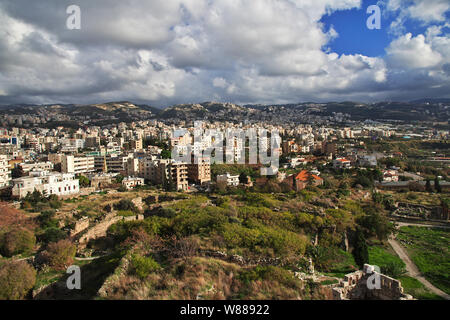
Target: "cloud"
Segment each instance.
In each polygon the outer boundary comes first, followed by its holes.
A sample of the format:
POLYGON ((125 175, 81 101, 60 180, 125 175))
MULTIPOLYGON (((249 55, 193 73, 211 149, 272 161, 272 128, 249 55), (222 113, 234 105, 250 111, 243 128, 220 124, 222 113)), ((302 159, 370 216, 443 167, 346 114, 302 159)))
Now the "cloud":
MULTIPOLYGON (((360 99, 364 101, 417 94, 424 91, 412 91, 411 75, 419 75, 419 83, 441 84, 444 88, 448 87, 449 39, 440 26, 429 27, 426 34, 418 36, 406 35, 396 38, 387 49, 387 58, 359 55, 339 55, 326 49, 331 39, 339 36, 333 27, 326 29, 319 21, 322 16, 335 11, 361 8, 361 0, 233 0, 109 1, 103 6, 88 0, 78 0, 82 15, 81 30, 66 30, 66 8, 71 1, 49 1, 3 0, 0 5, 0 79, 1 103, 19 102, 38 103, 86 103, 116 100, 129 100, 157 105, 215 100, 243 103, 265 102, 269 103, 320 100, 360 99), (418 68, 420 73, 410 73, 418 68)), ((391 10, 401 10, 390 0, 391 10)))
POLYGON ((431 44, 426 42, 425 37, 421 34, 415 37, 413 37, 411 33, 409 33, 393 41, 387 49, 387 57, 389 62, 392 67, 397 68, 409 69, 433 67, 440 64, 442 57, 439 52, 433 51, 431 44))
POLYGON ((450 10, 450 2, 447 0, 388 0, 384 3, 388 13, 398 13, 397 18, 392 22, 390 27, 392 32, 397 35, 404 33, 405 29, 404 25, 407 20, 410 19, 417 21, 426 26, 432 23, 445 23, 446 19, 446 15, 450 10))

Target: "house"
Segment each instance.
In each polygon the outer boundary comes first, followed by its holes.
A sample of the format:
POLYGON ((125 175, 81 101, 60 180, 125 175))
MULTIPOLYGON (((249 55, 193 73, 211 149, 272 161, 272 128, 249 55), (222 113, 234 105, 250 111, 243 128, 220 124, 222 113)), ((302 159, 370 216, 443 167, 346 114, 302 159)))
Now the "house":
POLYGON ((314 186, 318 186, 323 185, 323 179, 321 178, 317 175, 307 171, 308 170, 303 170, 296 175, 291 175, 286 178, 283 182, 288 184, 289 185, 294 189, 297 191, 300 191, 304 189, 308 186, 310 185, 314 186))
POLYGON ((29 176, 18 178, 13 180, 13 184, 12 193, 13 197, 22 198, 36 190, 47 196, 52 195, 63 196, 79 194, 79 180, 75 178, 75 174, 66 174, 54 172, 40 171, 32 171, 29 176))
POLYGON ((10 183, 11 179, 11 174, 10 167, 7 156, 5 155, 0 155, 0 188, 8 187, 10 183))
POLYGON ((386 182, 398 182, 399 180, 399 176, 397 171, 395 170, 386 170, 384 171, 383 172, 383 181, 386 182))
POLYGON ((351 168, 351 161, 344 158, 338 158, 334 160, 333 161, 333 168, 338 169, 347 169, 351 168))
POLYGON ((144 185, 144 178, 134 177, 125 177, 122 181, 122 185, 125 186, 126 189, 132 189, 138 186, 140 186, 144 185))
POLYGON ((225 174, 217 176, 217 183, 221 182, 225 182, 228 186, 238 186, 239 184, 239 175, 231 175, 228 173, 225 174))

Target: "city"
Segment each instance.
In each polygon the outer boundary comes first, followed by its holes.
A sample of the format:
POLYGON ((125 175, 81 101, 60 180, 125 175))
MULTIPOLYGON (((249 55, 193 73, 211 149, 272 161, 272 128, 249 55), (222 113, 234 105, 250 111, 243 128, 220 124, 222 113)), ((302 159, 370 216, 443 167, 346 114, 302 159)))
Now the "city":
POLYGON ((448 0, 133 0, 109 2, 0 0, 0 56, 0 305, 23 317, 49 313, 46 300, 67 306, 63 311, 91 312, 83 306, 88 303, 104 318, 104 309, 130 314, 141 306, 148 317, 161 311, 167 319, 228 318, 247 316, 279 319, 284 312, 301 318, 309 312, 326 317, 390 313, 415 312, 415 308, 442 306, 450 300, 450 4, 448 0))

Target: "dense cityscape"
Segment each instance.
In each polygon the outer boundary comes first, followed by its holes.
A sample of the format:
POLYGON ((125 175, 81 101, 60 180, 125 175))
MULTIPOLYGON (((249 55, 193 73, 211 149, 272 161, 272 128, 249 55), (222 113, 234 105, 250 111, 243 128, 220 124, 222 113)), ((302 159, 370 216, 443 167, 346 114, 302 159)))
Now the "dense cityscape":
MULTIPOLYGON (((1 161, 0 180, 3 202, 1 253, 7 261, 28 261, 35 278, 31 297, 37 299, 90 298, 97 296, 105 298, 154 299, 172 297, 192 299, 209 298, 231 298, 243 294, 247 298, 292 299, 301 293, 302 299, 424 299, 447 296, 448 288, 444 276, 431 272, 424 285, 416 280, 400 257, 403 250, 415 247, 416 224, 446 225, 449 219, 447 193, 450 188, 448 162, 448 123, 441 122, 436 130, 437 121, 354 120, 342 114, 316 116, 316 124, 288 122, 274 111, 272 107, 272 120, 261 121, 261 110, 224 103, 211 103, 177 106, 151 112, 130 103, 120 102, 89 106, 90 116, 60 116, 42 111, 54 107, 29 106, 26 114, 4 116, 0 139, 1 161), (213 289, 200 286, 150 292, 148 277, 166 273, 173 267, 186 269, 197 266, 210 273, 213 289), (270 290, 263 297, 260 290, 228 287, 242 281, 239 277, 220 289, 217 277, 227 271, 228 265, 221 265, 219 275, 208 269, 213 260, 234 264, 241 276, 253 271, 261 286, 270 290), (89 290, 74 293, 63 286, 66 277, 62 271, 71 264, 79 265, 103 282, 89 284, 89 290), (129 109, 145 118, 101 126, 89 124, 106 116, 95 116, 95 110, 113 115, 129 109), (387 286, 379 291, 363 290, 361 283, 372 264, 378 266, 387 286), (227 136, 230 131, 264 130, 280 137, 277 146, 271 137, 260 135, 254 144, 236 134, 227 136), (265 273, 290 278, 289 284, 277 283, 276 287, 265 273), (130 281, 135 286, 144 286, 145 292, 122 288, 120 281, 130 281), (215 107, 208 115, 209 121, 195 113, 205 105, 215 107), (130 265, 119 279, 111 278, 125 261, 130 265), (273 162, 263 162, 261 154, 277 155, 273 162), (263 173, 263 167, 277 167, 268 175, 263 173), (107 256, 115 262, 99 266, 107 256), (175 111, 183 111, 174 118, 165 116, 175 111), (225 138, 218 143, 218 132, 224 133, 225 138), (70 127, 58 125, 59 121, 71 123, 70 127), (187 147, 197 152, 183 155, 187 147), (160 243, 150 249, 144 245, 160 243), (249 161, 256 150, 256 160, 249 161)), ((440 101, 438 106, 425 102, 419 107, 445 110, 449 107, 440 101)), ((448 257, 445 252, 440 268, 444 268, 448 257)), ((78 109, 86 111, 87 106, 73 107, 73 114, 78 109)))

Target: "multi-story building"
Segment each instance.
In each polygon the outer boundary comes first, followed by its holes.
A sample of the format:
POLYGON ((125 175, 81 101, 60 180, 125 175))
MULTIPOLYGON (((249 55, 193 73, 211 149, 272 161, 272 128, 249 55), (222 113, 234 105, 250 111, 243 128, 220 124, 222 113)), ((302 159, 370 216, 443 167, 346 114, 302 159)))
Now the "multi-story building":
POLYGON ((27 174, 32 171, 52 171, 54 167, 53 163, 49 161, 48 162, 44 162, 26 163, 22 163, 18 165, 22 168, 23 172, 27 174))
POLYGON ((188 171, 188 179, 192 182, 199 184, 203 184, 211 181, 210 158, 208 157, 200 157, 202 158, 198 158, 197 163, 192 163, 187 165, 188 171))
POLYGON ((7 156, 5 155, 0 155, 0 188, 4 188, 9 186, 10 184, 11 178, 11 174, 10 167, 7 156))
POLYGON ((142 150, 143 148, 143 143, 142 139, 138 139, 134 140, 129 141, 130 149, 135 150, 142 150))
POLYGON ((170 159, 165 159, 159 161, 157 168, 156 175, 156 180, 158 184, 166 185, 172 183, 178 191, 184 191, 188 190, 188 173, 187 164, 180 162, 176 162, 170 159))
POLYGON ((79 180, 75 178, 74 174, 66 174, 51 172, 51 173, 44 171, 36 171, 30 173, 30 176, 18 178, 13 180, 12 196, 22 198, 36 190, 47 196, 52 195, 62 196, 71 195, 79 194, 79 180))
POLYGON ((85 142, 85 147, 90 148, 95 148, 99 146, 100 144, 100 137, 96 136, 92 136, 90 137, 86 137, 85 142))
POLYGON ((106 156, 96 156, 94 162, 95 160, 95 169, 99 171, 103 170, 105 162, 106 162, 107 171, 110 172, 125 173, 126 169, 126 165, 129 158, 128 156, 120 156, 108 155, 106 156))
POLYGON ((73 153, 74 152, 78 152, 79 149, 83 149, 85 144, 83 139, 63 139, 61 142, 61 147, 62 145, 61 151, 64 152, 69 152, 73 153))
POLYGON ((61 160, 61 170, 63 173, 84 174, 96 171, 95 170, 95 157, 78 157, 71 155, 64 155, 61 160))

